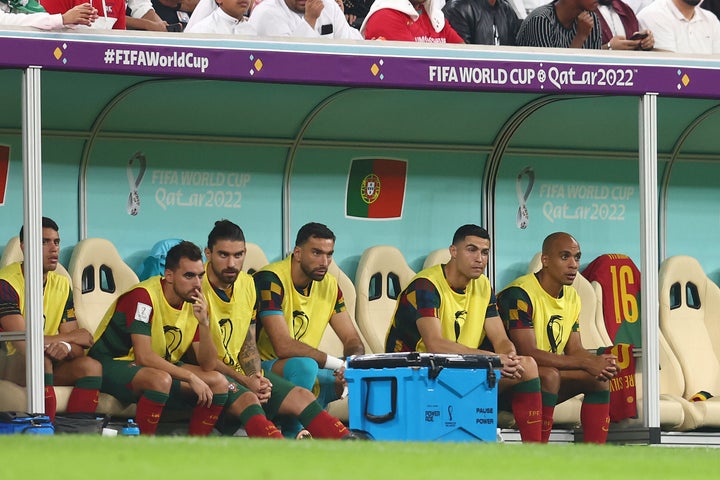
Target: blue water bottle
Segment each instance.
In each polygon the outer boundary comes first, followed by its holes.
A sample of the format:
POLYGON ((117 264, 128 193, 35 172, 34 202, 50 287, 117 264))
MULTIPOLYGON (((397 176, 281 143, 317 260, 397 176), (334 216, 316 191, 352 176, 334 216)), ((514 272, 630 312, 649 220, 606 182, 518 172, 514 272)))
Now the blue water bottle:
POLYGON ((128 419, 127 424, 122 427, 121 434, 124 436, 136 436, 140 435, 140 430, 138 426, 134 421, 134 419, 128 419))

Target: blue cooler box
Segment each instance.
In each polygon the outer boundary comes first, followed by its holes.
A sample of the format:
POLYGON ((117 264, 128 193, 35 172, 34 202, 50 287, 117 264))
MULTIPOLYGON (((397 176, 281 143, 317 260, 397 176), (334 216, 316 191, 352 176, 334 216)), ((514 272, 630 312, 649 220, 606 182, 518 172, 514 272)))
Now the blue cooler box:
POLYGON ((0 413, 0 434, 25 434, 50 435, 54 435, 54 427, 48 416, 40 414, 30 414, 23 412, 4 411, 0 413))
POLYGON ((446 441, 478 441, 495 442, 497 437, 497 383, 500 378, 501 363, 498 356, 474 355, 436 354, 411 352, 364 355, 355 356, 348 359, 345 375, 348 385, 349 425, 352 430, 364 431, 377 440, 446 441))

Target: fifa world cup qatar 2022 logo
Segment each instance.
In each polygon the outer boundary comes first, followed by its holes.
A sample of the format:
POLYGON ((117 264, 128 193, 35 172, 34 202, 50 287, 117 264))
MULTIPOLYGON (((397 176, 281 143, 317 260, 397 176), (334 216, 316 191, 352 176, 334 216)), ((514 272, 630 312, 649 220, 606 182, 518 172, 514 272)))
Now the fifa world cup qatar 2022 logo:
POLYGON ((369 174, 362 179, 361 186, 361 196, 363 201, 367 204, 371 204, 375 202, 378 198, 380 194, 381 189, 381 185, 380 178, 375 174, 369 174))

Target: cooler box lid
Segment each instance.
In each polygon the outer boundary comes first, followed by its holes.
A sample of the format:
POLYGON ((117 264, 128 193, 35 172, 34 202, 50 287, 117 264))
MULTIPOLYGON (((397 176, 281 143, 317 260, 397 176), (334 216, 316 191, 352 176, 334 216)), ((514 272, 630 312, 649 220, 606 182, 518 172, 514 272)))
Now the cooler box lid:
POLYGON ((467 369, 498 369, 503 367, 499 357, 495 355, 467 354, 446 354, 411 352, 401 352, 399 353, 383 353, 351 356, 347 361, 348 368, 363 369, 376 369, 402 367, 458 368, 467 369))

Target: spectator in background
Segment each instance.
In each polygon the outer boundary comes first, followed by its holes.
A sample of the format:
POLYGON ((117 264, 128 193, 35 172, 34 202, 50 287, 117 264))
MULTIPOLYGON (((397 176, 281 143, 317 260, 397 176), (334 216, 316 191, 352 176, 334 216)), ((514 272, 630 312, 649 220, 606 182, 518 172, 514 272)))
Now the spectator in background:
POLYGON ((646 29, 641 32, 635 13, 629 5, 621 0, 599 0, 600 5, 597 10, 602 32, 602 41, 603 47, 612 50, 651 50, 654 45, 654 38, 651 31, 646 29))
POLYGON ((71 26, 81 25, 90 27, 97 17, 97 10, 88 3, 77 5, 63 13, 50 14, 43 9, 39 4, 35 3, 23 5, 17 8, 16 3, 12 1, 8 3, 0 2, 0 25, 28 26, 44 30, 56 30, 71 26))
POLYGON ((251 0, 200 0, 184 32, 193 33, 203 33, 237 35, 258 35, 255 29, 249 22, 246 16, 251 5, 251 0))
POLYGON ((346 19, 348 23, 349 23, 352 27, 357 20, 357 19, 356 15, 349 13, 346 12, 345 5, 343 1, 344 0, 336 0, 336 2, 345 16, 346 19))
MULTIPOLYGON (((91 25, 92 28, 103 29, 111 29, 126 30, 126 7, 125 0, 92 0, 91 4, 96 9, 98 17, 91 25)), ((48 13, 55 14, 64 14, 73 8, 76 4, 76 0, 39 0, 48 13)))
POLYGON ((261 36, 277 36, 307 38, 345 39, 363 39, 358 30, 350 26, 342 10, 334 0, 265 0, 253 8, 250 18, 250 23, 261 36))
POLYGON ((595 12, 598 4, 597 0, 556 0, 533 10, 523 21, 516 39, 516 44, 520 46, 563 48, 601 49, 601 30, 598 18, 595 12))
POLYGON ((517 33, 522 22, 511 4, 506 0, 449 0, 442 9, 447 19, 456 32, 469 44, 498 45, 514 45, 517 33))
POLYGON ((465 42, 447 21, 442 11, 443 0, 374 0, 360 30, 365 38, 371 40, 390 40, 426 43, 452 43, 461 44, 465 42))
POLYGON ((628 0, 624 3, 626 3, 632 8, 636 15, 644 8, 648 5, 654 1, 655 0, 628 0))
POLYGON ((152 0, 152 5, 155 11, 160 18, 168 24, 167 30, 180 32, 184 30, 190 19, 199 1, 200 0, 152 0))
POLYGON ((523 19, 530 13, 537 8, 542 6, 546 4, 547 2, 543 0, 520 0, 523 5, 526 13, 523 19))
POLYGON ((167 32, 167 23, 160 18, 155 11, 150 0, 127 0, 126 15, 126 29, 131 30, 160 31, 167 32))
POLYGON ((527 8, 523 0, 507 0, 508 2, 513 8, 516 14, 521 21, 527 16, 528 12, 527 8))
POLYGON ((46 13, 46 11, 37 0, 0 0, 0 10, 6 13, 21 14, 46 13))
POLYGON ((655 36, 655 48, 659 50, 688 54, 720 54, 720 20, 712 13, 698 6, 701 0, 656 0, 637 15, 641 27, 651 30, 655 36))

